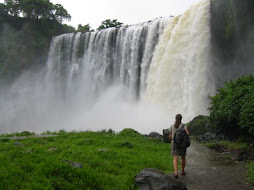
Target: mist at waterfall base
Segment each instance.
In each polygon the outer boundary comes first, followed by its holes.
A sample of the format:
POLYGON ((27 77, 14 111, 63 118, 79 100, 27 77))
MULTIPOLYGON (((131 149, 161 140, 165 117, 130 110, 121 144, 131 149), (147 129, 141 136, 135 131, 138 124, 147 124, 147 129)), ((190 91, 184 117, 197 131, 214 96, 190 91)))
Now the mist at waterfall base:
POLYGON ((71 97, 57 96, 52 92, 47 91, 48 84, 45 83, 45 71, 35 74, 34 70, 24 73, 10 88, 5 88, 4 92, 1 89, 1 97, 0 101, 1 107, 0 111, 2 116, 0 120, 1 126, 0 133, 6 133, 28 131, 39 133, 50 131, 66 130, 67 131, 84 131, 88 130, 95 131, 99 131, 105 129, 112 129, 117 132, 122 130, 125 128, 131 128, 145 134, 149 133, 152 131, 157 131, 161 133, 163 129, 168 127, 170 119, 166 111, 157 106, 153 105, 143 104, 139 102, 131 102, 123 96, 125 87, 118 85, 107 88, 102 96, 91 98, 86 102, 85 97, 83 98, 75 96, 71 97))

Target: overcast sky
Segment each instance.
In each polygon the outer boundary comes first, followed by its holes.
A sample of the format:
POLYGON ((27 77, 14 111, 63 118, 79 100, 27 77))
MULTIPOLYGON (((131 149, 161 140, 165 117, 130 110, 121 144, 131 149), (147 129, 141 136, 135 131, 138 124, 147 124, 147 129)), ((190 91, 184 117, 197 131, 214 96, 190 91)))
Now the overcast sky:
MULTIPOLYGON (((102 21, 109 19, 116 19, 126 25, 130 25, 148 21, 159 17, 176 16, 181 14, 192 5, 196 3, 201 0, 51 0, 51 2, 55 4, 58 3, 62 5, 68 12, 72 17, 71 21, 65 23, 76 27, 80 24, 84 25, 89 24, 94 29, 98 28, 102 21)), ((0 0, 1 3, 5 0, 0 0)))

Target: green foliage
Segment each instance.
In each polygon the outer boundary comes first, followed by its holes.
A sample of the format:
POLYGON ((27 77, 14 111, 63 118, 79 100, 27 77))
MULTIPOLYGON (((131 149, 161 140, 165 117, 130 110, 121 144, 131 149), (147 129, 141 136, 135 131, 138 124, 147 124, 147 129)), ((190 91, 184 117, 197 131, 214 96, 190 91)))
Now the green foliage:
POLYGON ((252 161, 247 164, 248 173, 248 177, 252 185, 253 184, 254 186, 254 162, 252 161))
POLYGON ((81 33, 89 32, 93 32, 94 31, 89 24, 82 26, 80 23, 78 26, 77 32, 83 32, 81 33))
POLYGON ((8 13, 6 5, 2 3, 0 3, 0 22, 2 18, 3 20, 3 16, 4 17, 8 16, 8 13))
POLYGON ((189 132, 190 130, 191 135, 200 135, 204 134, 209 131, 208 126, 209 128, 209 117, 207 116, 200 115, 196 117, 193 120, 188 123, 187 124, 189 132))
POLYGON ((226 149, 230 151, 235 151, 233 150, 239 151, 248 150, 249 148, 249 147, 248 143, 244 142, 234 141, 236 142, 225 140, 217 141, 219 140, 215 140, 213 141, 212 141, 204 143, 204 145, 212 149, 216 149, 216 147, 223 147, 223 149, 226 149))
POLYGON ((61 4, 57 4, 52 7, 54 7, 54 11, 55 13, 53 17, 54 19, 61 23, 62 23, 63 20, 67 20, 70 21, 71 19, 71 17, 68 13, 66 9, 64 9, 64 8, 61 4))
POLYGON ((173 172, 172 161, 172 157, 170 157, 170 145, 156 141, 151 141, 133 130, 127 129, 117 134, 113 133, 95 132, 67 133, 62 131, 58 137, 44 138, 30 138, 19 140, 15 143, 17 140, 4 140, 0 141, 0 187, 3 189, 99 189, 138 189, 134 179, 135 175, 144 168, 157 168, 167 173, 173 172), (82 164, 81 168, 71 167, 74 162, 82 164), (123 134, 129 134, 127 139, 123 134))
POLYGON ((108 19, 104 21, 103 20, 100 26, 99 25, 98 30, 100 30, 112 27, 120 27, 124 24, 122 23, 117 21, 117 19, 111 20, 112 19, 108 19))
POLYGON ((62 5, 58 4, 55 5, 48 0, 5 0, 6 10, 8 14, 8 15, 18 17, 22 15, 23 16, 29 19, 37 19, 35 20, 42 19, 52 19, 57 21, 61 24, 63 20, 70 20, 71 18, 67 11, 62 5))
POLYGON ((243 77, 225 84, 225 86, 219 89, 217 94, 211 98, 211 104, 209 108, 210 112, 210 118, 212 123, 215 127, 217 131, 222 132, 230 137, 238 137, 242 134, 243 135, 254 135, 254 95, 253 97, 254 91, 254 76, 243 76, 243 77))
POLYGON ((120 136, 127 137, 140 137, 141 135, 141 134, 134 130, 130 128, 127 128, 123 130, 119 133, 120 136))

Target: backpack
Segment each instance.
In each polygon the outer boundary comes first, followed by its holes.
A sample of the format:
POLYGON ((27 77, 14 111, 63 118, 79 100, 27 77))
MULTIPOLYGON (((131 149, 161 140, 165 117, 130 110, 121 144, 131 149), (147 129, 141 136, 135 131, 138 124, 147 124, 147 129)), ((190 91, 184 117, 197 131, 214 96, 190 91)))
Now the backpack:
POLYGON ((177 149, 178 148, 186 148, 190 146, 190 139, 186 132, 184 128, 185 125, 183 124, 181 128, 175 132, 174 139, 174 143, 177 149))

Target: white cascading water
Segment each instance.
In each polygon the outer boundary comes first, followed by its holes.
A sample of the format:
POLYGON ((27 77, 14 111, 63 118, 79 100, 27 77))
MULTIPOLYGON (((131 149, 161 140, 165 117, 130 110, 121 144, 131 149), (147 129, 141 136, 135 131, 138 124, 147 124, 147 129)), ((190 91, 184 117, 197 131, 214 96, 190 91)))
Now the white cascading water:
MULTIPOLYGON (((164 26, 172 19, 168 18, 156 19, 147 23, 126 27, 122 27, 118 29, 112 28, 97 32, 87 33, 67 34, 55 37, 52 41, 49 56, 47 77, 49 81, 54 81, 59 86, 61 84, 62 88, 71 88, 79 83, 78 93, 87 93, 93 97, 101 94, 106 88, 115 84, 122 84, 126 87, 129 98, 133 100, 138 99, 141 92, 145 90, 147 73, 155 47, 164 28, 164 26)), ((74 96, 72 92, 70 96, 74 96)))
POLYGON ((214 82, 210 80, 209 71, 211 65, 209 59, 210 52, 209 9, 209 0, 204 0, 179 17, 162 18, 132 26, 117 28, 111 28, 101 31, 86 33, 66 34, 53 38, 50 47, 48 62, 45 69, 39 72, 29 71, 24 74, 11 86, 0 92, 0 115, 6 116, 0 118, 0 133, 6 133, 27 130, 37 132, 53 131, 62 129, 69 130, 92 130, 111 129, 119 131, 125 128, 132 128, 142 133, 149 133, 153 130, 162 134, 162 129, 168 128, 173 121, 175 114, 182 113, 185 123, 199 114, 205 114, 208 104, 208 95, 214 92, 214 82))
POLYGON ((173 19, 165 29, 156 50, 156 52, 153 58, 148 77, 146 94, 142 97, 146 101, 159 103, 165 105, 171 118, 178 113, 182 113, 186 121, 190 121, 194 117, 200 114, 207 114, 207 110, 209 103, 208 96, 215 93, 215 88, 214 83, 211 79, 210 75, 211 71, 210 50, 210 12, 209 14, 210 1, 204 0, 194 6, 182 15, 173 19))

